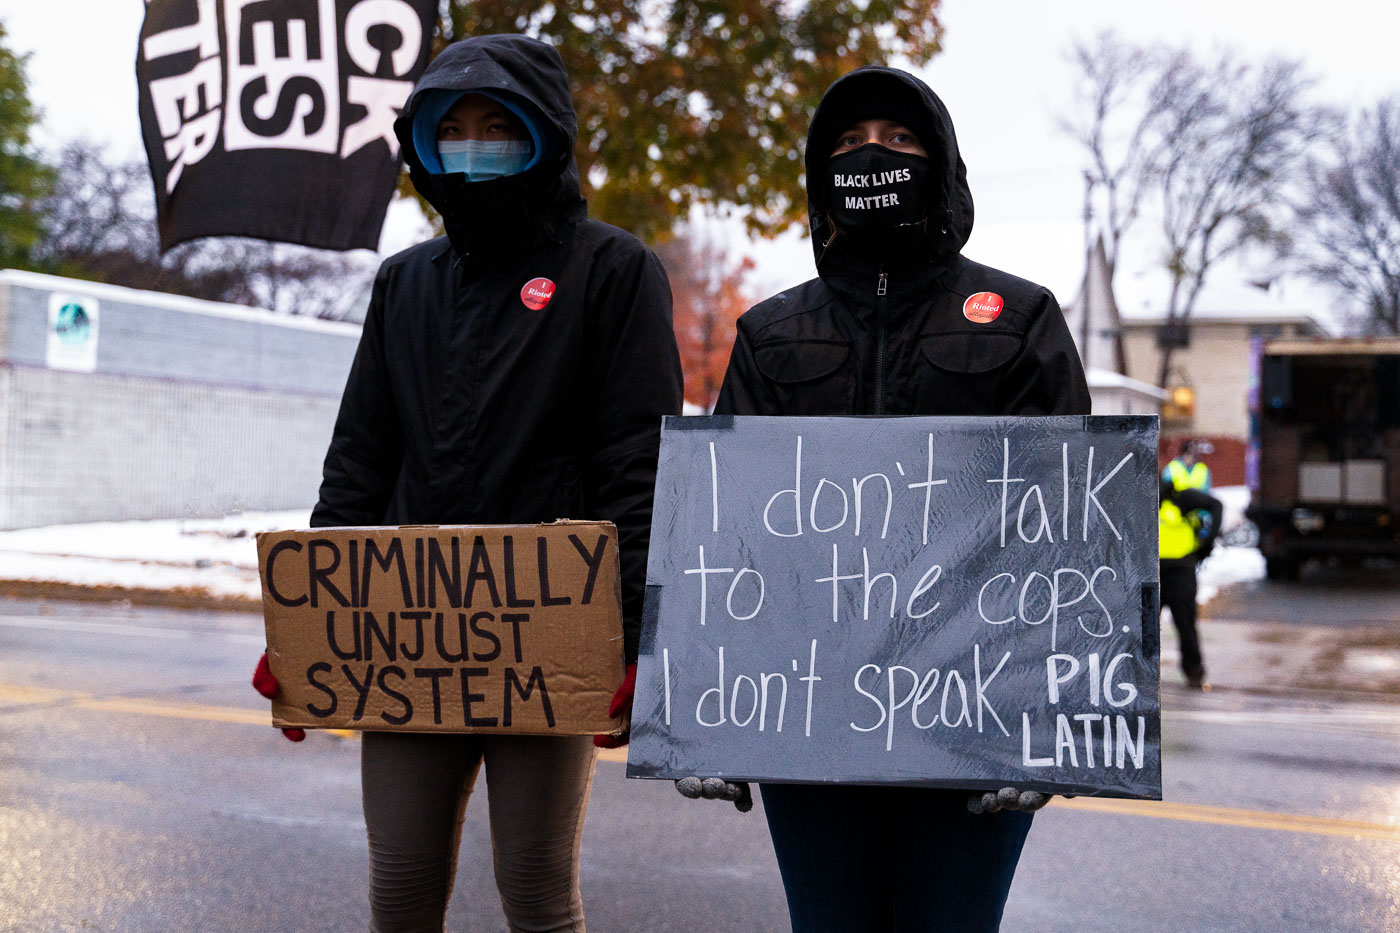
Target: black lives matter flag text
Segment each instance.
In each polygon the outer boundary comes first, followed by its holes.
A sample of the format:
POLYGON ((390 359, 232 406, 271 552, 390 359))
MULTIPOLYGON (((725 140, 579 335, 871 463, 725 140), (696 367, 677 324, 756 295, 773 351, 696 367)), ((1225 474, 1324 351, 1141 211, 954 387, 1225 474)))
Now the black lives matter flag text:
POLYGON ((162 248, 201 236, 238 235, 332 249, 375 248, 397 176, 399 151, 391 126, 427 61, 437 0, 148 0, 137 60, 143 133, 156 192, 162 248))
POLYGON ((1073 417, 1040 418, 672 418, 663 428, 628 773, 632 777, 721 776, 737 780, 872 783, 991 789, 1007 786, 1071 794, 1161 798, 1156 517, 1158 505, 1156 417, 1073 417))

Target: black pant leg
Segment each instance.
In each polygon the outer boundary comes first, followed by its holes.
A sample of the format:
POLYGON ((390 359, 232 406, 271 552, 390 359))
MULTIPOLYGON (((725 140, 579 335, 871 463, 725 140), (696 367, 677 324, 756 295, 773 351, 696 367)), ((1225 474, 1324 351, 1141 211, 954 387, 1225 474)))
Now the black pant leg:
POLYGON ((879 811, 878 787, 765 784, 760 786, 765 813, 778 862, 788 904, 792 933, 889 933, 892 922, 892 877, 887 867, 889 854, 883 838, 885 820, 879 811))
POLYGON ((912 788, 765 784, 760 788, 786 892, 794 933, 996 933, 1032 815, 1014 812, 972 815, 965 809, 969 792, 912 788))
POLYGON ((967 811, 968 791, 890 788, 891 808, 903 815, 896 844, 894 867, 897 876, 893 933, 997 933, 1019 859, 1034 815, 1016 811, 976 814, 967 811))
POLYGON ((1162 602, 1170 611, 1179 637, 1182 668, 1188 677, 1197 676, 1204 670, 1197 632, 1197 582, 1194 562, 1179 564, 1162 564, 1160 573, 1162 602))

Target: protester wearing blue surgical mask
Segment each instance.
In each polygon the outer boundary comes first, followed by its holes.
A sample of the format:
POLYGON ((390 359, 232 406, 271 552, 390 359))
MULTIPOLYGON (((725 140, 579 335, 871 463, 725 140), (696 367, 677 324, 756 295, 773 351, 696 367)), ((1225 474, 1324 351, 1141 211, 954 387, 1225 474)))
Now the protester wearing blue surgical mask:
MULTIPOLYGON (((374 933, 441 932, 456 865, 463 811, 481 769, 486 777, 492 853, 500 899, 509 930, 583 933, 584 919, 579 883, 580 845, 597 746, 625 745, 638 644, 661 417, 680 413, 682 385, 667 279, 656 257, 630 233, 588 217, 573 153, 578 131, 566 70, 554 46, 522 35, 490 35, 454 42, 428 65, 394 126, 413 186, 440 215, 445 234, 392 256, 380 268, 327 455, 311 526, 536 524, 563 518, 608 520, 617 526, 624 616, 621 642, 608 645, 631 666, 608 711, 621 721, 617 736, 538 736, 485 731, 419 733, 365 730, 362 743, 362 798, 368 839, 370 928, 374 933)), ((264 657, 253 685, 273 697, 280 688, 264 657)), ((467 911, 499 909, 485 891, 467 890, 467 911)))
POLYGON ((570 158, 572 145, 552 108, 555 96, 542 87, 528 87, 513 79, 463 73, 438 77, 434 86, 417 88, 397 125, 413 184, 440 215, 453 246, 463 255, 525 246, 537 233, 540 223, 548 226, 578 203, 576 167, 570 158))
POLYGON ((536 120, 523 103, 510 103, 500 94, 455 92, 439 90, 431 93, 413 123, 415 147, 427 170, 434 174, 462 173, 468 182, 484 181, 523 173, 539 162, 544 143, 536 120))

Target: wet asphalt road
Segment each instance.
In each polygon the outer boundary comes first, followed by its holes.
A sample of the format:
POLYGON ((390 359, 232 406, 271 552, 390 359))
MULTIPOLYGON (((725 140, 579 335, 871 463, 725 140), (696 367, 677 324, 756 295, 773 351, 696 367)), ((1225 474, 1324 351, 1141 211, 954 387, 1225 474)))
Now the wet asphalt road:
POLYGON ((1352 628, 1368 624, 1392 626, 1400 641, 1400 565, 1392 561, 1375 561, 1357 565, 1312 561, 1305 565, 1299 582, 1276 582, 1262 579, 1233 585, 1223 590, 1210 604, 1209 614, 1217 618, 1251 622, 1298 623, 1352 628))
MULTIPOLYGON (((341 931, 367 928, 365 847, 358 795, 358 740, 319 733, 295 747, 265 725, 267 707, 246 684, 262 643, 258 616, 0 599, 0 931, 341 931)), ((1163 694, 1166 803, 1058 802, 1037 817, 1012 893, 1003 930, 1054 933, 1216 931, 1394 933, 1400 925, 1400 706, 1380 700, 1342 703, 1230 692, 1188 695, 1168 683, 1163 694)), ((599 763, 581 862, 590 931, 785 931, 781 888, 760 812, 742 816, 727 805, 682 800, 667 783, 626 781, 620 761, 599 763)), ((448 931, 503 930, 489 865, 489 832, 481 806, 470 809, 448 931)))

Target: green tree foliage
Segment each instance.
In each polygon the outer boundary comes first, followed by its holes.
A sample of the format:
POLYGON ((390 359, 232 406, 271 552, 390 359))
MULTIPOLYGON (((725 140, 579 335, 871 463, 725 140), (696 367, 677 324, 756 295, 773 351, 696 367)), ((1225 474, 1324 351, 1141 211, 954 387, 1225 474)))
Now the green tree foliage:
POLYGON ((593 214, 653 241, 664 239, 693 205, 743 208, 748 229, 769 236, 802 219, 806 201, 799 193, 803 143, 812 111, 826 87, 844 72, 897 56, 915 64, 926 63, 939 49, 942 27, 936 16, 938 0, 561 0, 450 0, 439 33, 440 45, 473 35, 516 32, 536 36, 558 47, 570 75, 581 127, 576 158, 593 214))
POLYGON ((30 251, 42 234, 44 228, 35 203, 48 192, 53 180, 52 171, 31 153, 30 131, 38 120, 38 114, 28 97, 24 59, 7 48, 4 24, 0 22, 0 267, 27 265, 30 251))

